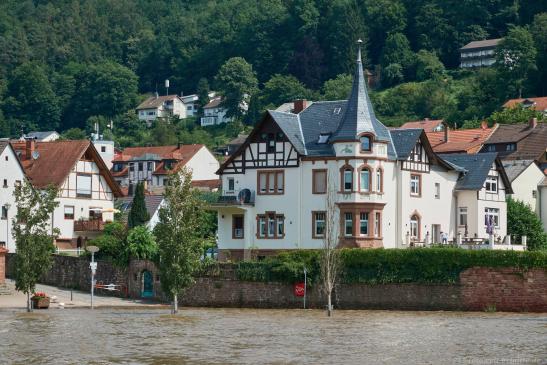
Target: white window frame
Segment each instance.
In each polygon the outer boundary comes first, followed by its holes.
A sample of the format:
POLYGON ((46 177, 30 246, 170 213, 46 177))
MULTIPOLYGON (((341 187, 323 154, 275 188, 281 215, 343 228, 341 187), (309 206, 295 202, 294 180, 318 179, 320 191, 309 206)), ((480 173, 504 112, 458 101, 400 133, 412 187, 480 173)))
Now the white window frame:
POLYGON ((459 207, 458 212, 458 225, 461 226, 466 226, 468 223, 468 208, 466 207, 459 207), (464 223, 462 219, 464 217, 465 217, 465 221, 464 223))
POLYGON ((314 236, 316 237, 323 238, 325 234, 326 214, 326 212, 314 212, 314 236), (318 228, 321 223, 322 231, 322 233, 318 233, 318 228))
POLYGON ((421 180, 421 176, 419 175, 414 175, 414 174, 410 176, 410 194, 413 196, 418 196, 420 195, 421 187, 420 189, 421 180))
POLYGON ((360 191, 365 192, 370 192, 370 170, 367 168, 363 168, 360 172, 360 191))
POLYGON ((491 194, 498 193, 499 186, 498 185, 498 177, 496 176, 488 176, 485 183, 485 191, 488 193, 493 193, 491 194))
POLYGON ((360 236, 369 236, 370 231, 369 228, 369 213, 367 212, 360 212, 359 221, 359 232, 360 236), (363 233, 363 228, 365 228, 366 233, 363 233))
POLYGON ((495 228, 499 228, 500 219, 500 209, 498 208, 493 208, 485 207, 484 225, 487 226, 486 222, 489 217, 492 216, 494 221, 494 226, 495 228))

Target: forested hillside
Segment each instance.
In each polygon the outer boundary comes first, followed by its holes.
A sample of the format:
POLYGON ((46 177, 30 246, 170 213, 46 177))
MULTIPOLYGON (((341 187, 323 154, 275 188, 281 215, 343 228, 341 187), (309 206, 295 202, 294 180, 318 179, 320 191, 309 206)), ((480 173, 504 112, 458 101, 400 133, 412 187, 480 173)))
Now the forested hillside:
MULTIPOLYGON (((172 93, 192 93, 210 88, 228 94, 242 82, 251 95, 249 115, 242 120, 251 125, 265 108, 299 97, 314 99, 337 99, 346 97, 356 51, 356 39, 365 40, 364 60, 367 67, 381 77, 372 97, 378 113, 388 124, 396 124, 408 119, 427 117, 444 118, 453 123, 470 125, 489 116, 509 97, 545 95, 547 86, 547 1, 527 0, 228 0, 221 1, 175 0, 3 0, 0 5, 0 134, 16 136, 20 131, 79 128, 86 131, 96 120, 105 125, 108 120, 114 120, 116 138, 121 144, 154 143, 161 139, 189 141, 204 139, 211 143, 210 133, 187 122, 177 124, 176 134, 160 125, 145 131, 135 119, 133 109, 146 93, 158 90, 163 93, 163 80, 170 79, 172 93), (474 72, 458 70, 459 48, 472 40, 505 37, 502 47, 518 57, 516 64, 499 63, 497 67, 474 72), (232 79, 237 72, 241 72, 243 80, 232 79)), ((237 134, 241 127, 230 128, 230 134, 237 134)), ((68 135, 77 136, 80 132, 73 129, 68 135)), ((225 135, 222 129, 214 135, 225 135)))

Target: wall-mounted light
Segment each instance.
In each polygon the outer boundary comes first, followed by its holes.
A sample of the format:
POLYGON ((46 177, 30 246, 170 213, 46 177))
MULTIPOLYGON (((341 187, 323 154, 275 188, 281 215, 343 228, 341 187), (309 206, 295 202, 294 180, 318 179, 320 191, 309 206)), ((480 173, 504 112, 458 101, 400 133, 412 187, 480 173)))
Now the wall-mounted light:
POLYGON ((224 219, 224 215, 221 215, 221 218, 224 219))

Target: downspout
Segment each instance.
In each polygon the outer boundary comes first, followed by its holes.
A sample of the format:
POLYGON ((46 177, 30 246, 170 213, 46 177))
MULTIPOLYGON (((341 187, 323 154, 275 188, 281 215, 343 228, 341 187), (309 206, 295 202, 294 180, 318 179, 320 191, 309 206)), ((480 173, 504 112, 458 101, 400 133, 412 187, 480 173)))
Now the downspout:
POLYGON ((457 243, 458 231, 458 197, 456 189, 453 193, 455 205, 454 206, 454 214, 455 212, 454 221, 454 239, 457 243))
POLYGON ((294 222, 298 224, 298 241, 296 244, 298 249, 302 249, 302 239, 303 241, 302 232, 302 224, 304 220, 302 216, 302 197, 303 193, 302 188, 303 184, 302 184, 304 172, 304 165, 303 161, 301 161, 302 163, 300 168, 299 169, 300 176, 298 184, 299 184, 298 210, 298 222, 294 222))
POLYGON ((396 219, 395 223, 396 227, 395 232, 396 230, 396 248, 400 248, 400 244, 402 237, 402 223, 401 219, 402 211, 401 213, 402 185, 401 180, 402 180, 401 176, 402 172, 402 161, 401 164, 401 168, 399 168, 399 163, 396 159, 395 163, 396 167, 396 185, 397 189, 396 196, 396 215, 395 219, 396 219))

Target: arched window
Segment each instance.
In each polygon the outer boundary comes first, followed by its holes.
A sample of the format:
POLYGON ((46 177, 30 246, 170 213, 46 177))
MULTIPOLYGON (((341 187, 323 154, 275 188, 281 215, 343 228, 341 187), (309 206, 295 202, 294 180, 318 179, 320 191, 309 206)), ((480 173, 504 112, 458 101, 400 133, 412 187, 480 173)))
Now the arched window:
POLYGON ((418 240, 420 239, 420 217, 416 214, 415 214, 411 216, 410 221, 410 235, 411 239, 418 240))
POLYGON ((372 149, 372 141, 370 136, 362 136, 361 138, 360 136, 360 141, 361 151, 371 151, 372 149))
POLYGON ((361 192, 368 192, 370 191, 371 179, 371 174, 369 168, 365 167, 360 170, 359 179, 360 183, 360 187, 359 187, 361 192))
POLYGON ((344 191, 352 191, 353 189, 353 170, 350 168, 345 168, 343 171, 343 187, 344 191))

